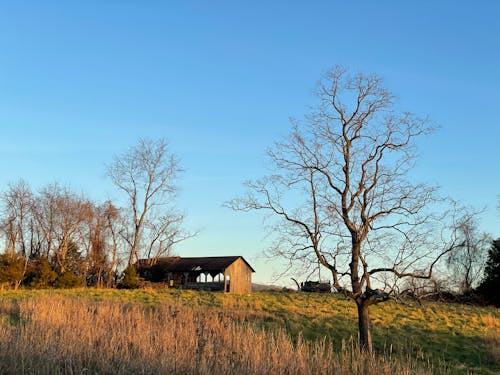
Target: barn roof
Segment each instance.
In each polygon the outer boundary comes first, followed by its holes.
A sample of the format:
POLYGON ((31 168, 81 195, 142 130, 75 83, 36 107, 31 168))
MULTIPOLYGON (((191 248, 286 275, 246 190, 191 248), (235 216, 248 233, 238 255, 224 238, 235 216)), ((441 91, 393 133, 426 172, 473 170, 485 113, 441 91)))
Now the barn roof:
MULTIPOLYGON (((186 272, 190 271, 211 272, 221 272, 228 267, 238 259, 241 258, 254 273, 255 271, 245 259, 241 256, 219 256, 217 257, 165 257, 159 258, 155 265, 160 267, 167 272, 186 272)), ((140 259, 138 262, 139 266, 147 265, 148 259, 140 259)))

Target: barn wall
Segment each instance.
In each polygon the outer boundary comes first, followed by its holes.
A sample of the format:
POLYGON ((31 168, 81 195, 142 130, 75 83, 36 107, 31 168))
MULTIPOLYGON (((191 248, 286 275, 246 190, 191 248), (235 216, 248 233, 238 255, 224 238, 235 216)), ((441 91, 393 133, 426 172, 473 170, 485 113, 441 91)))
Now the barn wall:
POLYGON ((248 266, 241 258, 239 258, 229 266, 225 269, 225 277, 228 276, 230 277, 230 292, 233 293, 243 294, 246 293, 251 293, 252 290, 251 285, 252 270, 248 266))

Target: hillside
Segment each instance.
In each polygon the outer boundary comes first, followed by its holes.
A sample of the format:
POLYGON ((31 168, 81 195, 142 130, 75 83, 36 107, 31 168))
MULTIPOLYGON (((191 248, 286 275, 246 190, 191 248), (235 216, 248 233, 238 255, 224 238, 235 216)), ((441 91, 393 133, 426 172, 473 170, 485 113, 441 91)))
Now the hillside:
MULTIPOLYGON (((8 363, 7 353, 15 353, 6 340, 8 335, 20 334, 17 330, 20 322, 35 320, 46 308, 47 322, 52 322, 51 314, 57 316, 57 309, 69 309, 65 315, 72 315, 72 309, 87 311, 96 311, 103 306, 111 310, 144 312, 153 311, 184 311, 194 321, 215 317, 239 330, 243 327, 252 330, 250 336, 260 337, 259 341, 282 340, 281 346, 290 345, 294 354, 289 361, 296 361, 300 345, 320 345, 301 350, 309 356, 301 360, 302 366, 314 352, 331 345, 334 352, 346 355, 354 351, 351 347, 356 337, 356 312, 353 303, 338 295, 273 292, 259 292, 242 296, 217 293, 171 290, 108 290, 86 289, 82 290, 59 290, 0 292, 0 338, 3 343, 1 363, 8 363), (262 328, 265 336, 259 336, 262 328)), ((372 333, 379 363, 373 373, 389 366, 391 372, 397 371, 395 366, 407 366, 409 373, 417 373, 420 368, 436 373, 461 373, 494 374, 500 371, 500 316, 499 309, 432 302, 425 302, 421 305, 414 302, 399 303, 391 302, 375 306, 371 309, 372 333)), ((195 331, 199 336, 196 345, 207 341, 198 327, 195 331)), ((335 357, 341 370, 350 359, 335 357)), ((60 336, 65 326, 56 326, 60 336)), ((207 328, 206 332, 212 332, 217 328, 207 328)), ((76 325, 73 330, 84 330, 76 325)), ((76 311, 77 316, 85 313, 76 311)))

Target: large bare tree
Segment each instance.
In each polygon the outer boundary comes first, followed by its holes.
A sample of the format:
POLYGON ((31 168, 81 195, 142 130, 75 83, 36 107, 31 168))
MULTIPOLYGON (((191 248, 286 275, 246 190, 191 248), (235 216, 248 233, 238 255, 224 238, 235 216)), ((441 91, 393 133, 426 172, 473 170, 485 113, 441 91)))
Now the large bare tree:
POLYGON ((124 153, 115 157, 113 162, 107 168, 107 172, 114 184, 126 194, 131 215, 131 224, 127 231, 122 233, 130 248, 128 260, 129 265, 133 264, 138 258, 141 247, 149 250, 158 244, 161 246, 156 251, 165 254, 166 246, 171 242, 162 240, 171 236, 172 223, 179 223, 183 219, 172 207, 172 202, 176 192, 175 182, 181 170, 178 161, 169 150, 165 139, 155 140, 140 139, 137 144, 124 153))
POLYGON ((431 213, 430 209, 437 201, 434 187, 413 182, 410 173, 416 157, 416 140, 432 131, 427 121, 396 109, 391 94, 382 85, 381 79, 375 75, 351 74, 343 67, 336 67, 325 73, 318 84, 317 95, 320 104, 301 122, 293 121, 293 129, 288 137, 274 145, 268 153, 272 174, 259 180, 247 182, 248 195, 230 201, 229 206, 237 210, 265 210, 277 219, 271 227, 276 239, 270 250, 272 254, 287 258, 292 265, 298 262, 305 267, 319 264, 331 271, 333 287, 353 300, 357 304, 360 345, 366 350, 372 351, 369 312, 369 306, 389 299, 400 278, 430 278, 437 261, 458 246, 452 232, 448 241, 440 241, 446 232, 438 226, 445 222, 431 213))

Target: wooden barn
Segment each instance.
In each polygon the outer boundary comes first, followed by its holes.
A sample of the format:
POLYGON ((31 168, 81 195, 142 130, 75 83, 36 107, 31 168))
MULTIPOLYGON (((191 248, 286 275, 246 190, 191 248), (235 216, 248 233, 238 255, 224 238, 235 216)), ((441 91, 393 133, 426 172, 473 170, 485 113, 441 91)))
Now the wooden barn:
POLYGON ((155 263, 150 259, 140 259, 136 264, 136 268, 140 277, 148 281, 165 283, 169 287, 175 288, 220 291, 243 294, 251 292, 252 274, 254 270, 242 256, 222 256, 220 257, 165 257, 157 259, 155 263))

